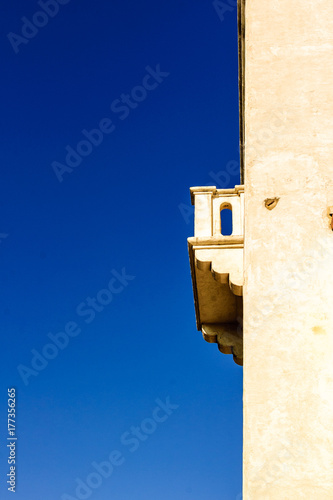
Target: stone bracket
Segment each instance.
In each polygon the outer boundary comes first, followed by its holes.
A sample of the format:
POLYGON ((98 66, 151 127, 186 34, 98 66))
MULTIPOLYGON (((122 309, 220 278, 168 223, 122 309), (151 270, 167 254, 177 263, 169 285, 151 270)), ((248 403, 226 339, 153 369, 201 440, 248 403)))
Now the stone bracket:
POLYGON ((242 367, 243 363, 243 337, 242 326, 238 323, 232 323, 230 324, 202 324, 202 330, 203 338, 210 343, 217 343, 220 351, 225 354, 232 354, 235 362, 242 367))

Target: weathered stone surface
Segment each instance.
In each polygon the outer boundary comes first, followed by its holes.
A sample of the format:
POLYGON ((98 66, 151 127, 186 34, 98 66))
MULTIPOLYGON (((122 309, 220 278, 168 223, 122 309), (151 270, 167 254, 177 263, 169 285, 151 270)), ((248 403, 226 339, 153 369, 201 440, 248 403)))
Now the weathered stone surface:
POLYGON ((243 117, 245 128, 244 154, 245 158, 245 205, 244 362, 244 485, 243 498, 247 500, 282 500, 289 499, 324 500, 333 499, 333 238, 328 207, 333 205, 333 5, 331 0, 302 1, 298 0, 252 0, 245 3, 245 113, 243 117), (270 198, 280 200, 273 210, 266 210, 265 201, 270 198))

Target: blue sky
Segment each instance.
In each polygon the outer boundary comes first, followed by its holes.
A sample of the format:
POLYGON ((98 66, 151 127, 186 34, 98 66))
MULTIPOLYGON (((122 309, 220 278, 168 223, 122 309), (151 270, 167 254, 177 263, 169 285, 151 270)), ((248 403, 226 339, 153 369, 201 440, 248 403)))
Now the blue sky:
POLYGON ((219 16, 211 1, 175 0, 144 1, 114 0, 42 2, 15 0, 1 7, 2 94, 0 220, 2 350, 1 355, 1 499, 11 498, 5 483, 9 470, 7 441, 7 388, 17 389, 16 500, 51 500, 88 498, 99 500, 239 500, 241 491, 242 401, 242 369, 204 340, 196 329, 186 238, 193 235, 193 218, 188 187, 208 184, 227 188, 239 183, 239 175, 225 175, 238 160, 237 13, 234 6, 219 16))

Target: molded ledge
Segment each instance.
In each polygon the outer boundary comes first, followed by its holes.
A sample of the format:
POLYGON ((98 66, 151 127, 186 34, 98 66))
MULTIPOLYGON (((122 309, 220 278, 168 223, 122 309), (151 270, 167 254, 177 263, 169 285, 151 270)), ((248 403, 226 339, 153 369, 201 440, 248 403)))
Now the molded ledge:
POLYGON ((243 366, 243 335, 241 325, 238 323, 233 323, 229 324, 202 324, 202 333, 205 340, 210 343, 217 343, 220 351, 225 354, 232 354, 234 360, 238 365, 243 366))

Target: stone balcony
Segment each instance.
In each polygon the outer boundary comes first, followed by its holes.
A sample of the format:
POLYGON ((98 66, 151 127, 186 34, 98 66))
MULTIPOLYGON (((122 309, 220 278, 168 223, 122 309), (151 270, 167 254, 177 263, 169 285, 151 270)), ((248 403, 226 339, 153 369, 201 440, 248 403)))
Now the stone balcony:
POLYGON ((195 208, 195 224, 194 237, 188 238, 188 243, 196 316, 197 328, 202 331, 204 339, 211 343, 217 343, 220 351, 226 354, 233 354, 234 361, 239 365, 243 365, 243 339, 242 329, 243 307, 243 258, 244 236, 244 186, 237 186, 233 189, 218 189, 214 186, 190 188, 191 201, 195 208), (221 226, 221 212, 226 209, 231 211, 232 219, 232 231, 230 235, 225 235, 225 228, 221 226))

